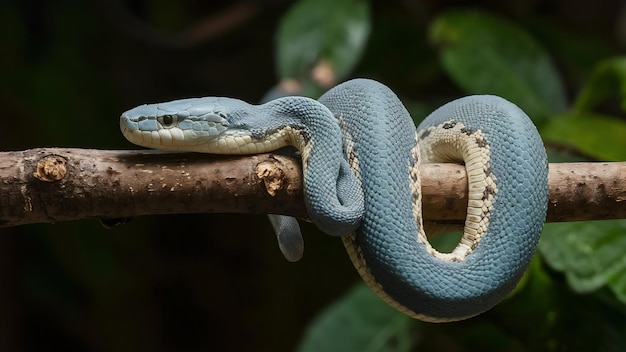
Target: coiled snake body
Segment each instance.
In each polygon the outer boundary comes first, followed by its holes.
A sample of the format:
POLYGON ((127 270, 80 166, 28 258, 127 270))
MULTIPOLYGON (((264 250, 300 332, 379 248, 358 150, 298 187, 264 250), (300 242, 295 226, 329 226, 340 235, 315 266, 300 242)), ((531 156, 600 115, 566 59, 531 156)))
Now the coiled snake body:
POLYGON ((493 307, 513 289, 531 260, 544 222, 547 206, 547 161, 544 147, 535 127, 525 113, 508 101, 494 96, 470 96, 446 104, 427 117, 416 130, 409 114, 394 93, 384 85, 372 80, 358 79, 340 84, 322 96, 318 101, 301 97, 280 98, 261 105, 251 105, 236 99, 214 97, 179 100, 167 103, 143 105, 126 112, 120 118, 122 133, 133 143, 152 148, 227 154, 244 154, 271 151, 286 145, 295 145, 302 154, 306 206, 311 219, 324 233, 342 237, 350 258, 366 283, 387 302, 408 315, 423 320, 437 322, 458 320, 473 316, 493 307), (419 162, 464 162, 468 174, 469 198, 464 233, 457 247, 450 253, 441 253, 431 247, 422 228, 419 162))

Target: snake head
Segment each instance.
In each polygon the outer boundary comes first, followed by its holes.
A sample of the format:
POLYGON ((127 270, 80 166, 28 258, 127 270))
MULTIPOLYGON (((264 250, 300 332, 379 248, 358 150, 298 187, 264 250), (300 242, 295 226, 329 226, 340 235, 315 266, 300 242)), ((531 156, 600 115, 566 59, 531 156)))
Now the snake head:
POLYGON ((249 154, 273 151, 289 144, 301 148, 306 138, 302 122, 299 116, 302 104, 314 105, 318 107, 322 105, 310 99, 294 98, 278 100, 262 105, 252 105, 237 99, 218 97, 207 97, 177 100, 164 103, 142 105, 125 112, 120 116, 120 127, 124 136, 132 143, 149 148, 221 154, 249 154))
POLYGON ((136 107, 123 113, 120 118, 120 127, 124 136, 132 143, 149 148, 220 153, 215 148, 223 143, 218 140, 231 140, 236 137, 237 131, 236 125, 240 112, 249 109, 250 105, 242 101, 229 98, 213 97, 176 100, 167 103, 147 104, 136 107))

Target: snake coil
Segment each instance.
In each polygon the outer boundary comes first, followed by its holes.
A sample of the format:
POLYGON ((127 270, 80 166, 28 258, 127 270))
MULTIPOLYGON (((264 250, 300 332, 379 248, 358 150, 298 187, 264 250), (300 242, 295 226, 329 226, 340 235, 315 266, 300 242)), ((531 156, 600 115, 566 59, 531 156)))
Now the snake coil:
MULTIPOLYGON (((300 97, 285 97, 260 105, 251 105, 236 99, 213 97, 177 100, 172 102, 139 106, 122 114, 120 124, 124 136, 133 143, 151 148, 226 154, 245 154, 271 151, 286 145, 296 146, 302 154, 306 206, 312 220, 324 233, 340 236, 355 267, 366 283, 389 304, 412 317, 427 321, 440 322, 464 319, 488 310, 499 302, 514 288, 533 256, 545 218, 547 207, 547 160, 544 147, 535 127, 525 113, 512 103, 495 96, 471 96, 452 101, 433 112, 416 129, 406 108, 389 88, 373 80, 355 79, 336 86, 317 100, 300 97), (423 229, 419 163, 463 162, 468 174, 469 199, 463 236, 452 253, 441 253, 430 246, 423 229)), ((300 234, 283 235, 287 244, 300 234)), ((293 224, 281 227, 292 231, 293 224)))

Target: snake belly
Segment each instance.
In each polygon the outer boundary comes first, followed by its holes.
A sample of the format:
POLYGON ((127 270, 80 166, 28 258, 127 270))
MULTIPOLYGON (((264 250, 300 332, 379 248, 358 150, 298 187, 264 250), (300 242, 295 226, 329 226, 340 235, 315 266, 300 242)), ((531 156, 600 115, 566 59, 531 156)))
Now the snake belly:
POLYGON ((547 207, 547 160, 542 141, 528 116, 512 103, 495 96, 472 96, 455 100, 434 111, 416 129, 408 112, 394 93, 387 87, 373 80, 355 79, 336 86, 316 101, 299 97, 286 97, 258 106, 227 98, 205 98, 141 106, 123 114, 120 120, 122 131, 131 142, 153 148, 220 153, 241 154, 270 151, 288 143, 295 146, 302 152, 306 206, 311 219, 325 233, 341 236, 353 264, 366 283, 387 303, 414 318, 434 322, 454 321, 477 315, 496 305, 514 288, 533 256, 545 218, 547 207), (452 253, 440 253, 430 245, 423 230, 419 163, 450 162, 464 163, 468 174, 469 201, 463 237, 452 253), (164 116, 175 116, 179 121, 176 127, 164 122, 164 116), (199 116, 209 116, 209 127, 202 125, 199 116))

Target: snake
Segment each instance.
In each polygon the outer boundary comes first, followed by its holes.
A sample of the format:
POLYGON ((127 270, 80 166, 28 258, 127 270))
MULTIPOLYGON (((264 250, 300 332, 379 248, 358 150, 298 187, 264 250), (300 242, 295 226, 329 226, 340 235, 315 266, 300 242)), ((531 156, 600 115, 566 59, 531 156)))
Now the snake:
MULTIPOLYGON (((533 122, 519 107, 505 99, 494 95, 471 95, 452 100, 433 111, 416 127, 408 111, 395 93, 384 84, 371 79, 357 78, 342 83, 330 89, 317 100, 299 96, 283 97, 256 105, 229 97, 206 97, 182 99, 164 103, 144 104, 123 113, 120 118, 121 133, 132 143, 148 148, 222 154, 250 154, 268 152, 287 146, 295 146, 301 155, 305 205, 311 221, 324 233, 340 237, 355 268, 367 285, 388 304, 411 317, 429 322, 449 322, 473 317, 490 309, 506 298, 515 287, 528 267, 536 249, 546 215, 548 199, 548 165, 545 148, 533 122), (424 230, 420 170, 421 163, 456 163, 464 165, 467 173, 468 201, 462 236, 454 249, 448 252, 439 251, 431 245, 424 230)), ((297 244, 299 234, 288 224, 282 238, 297 244)))

